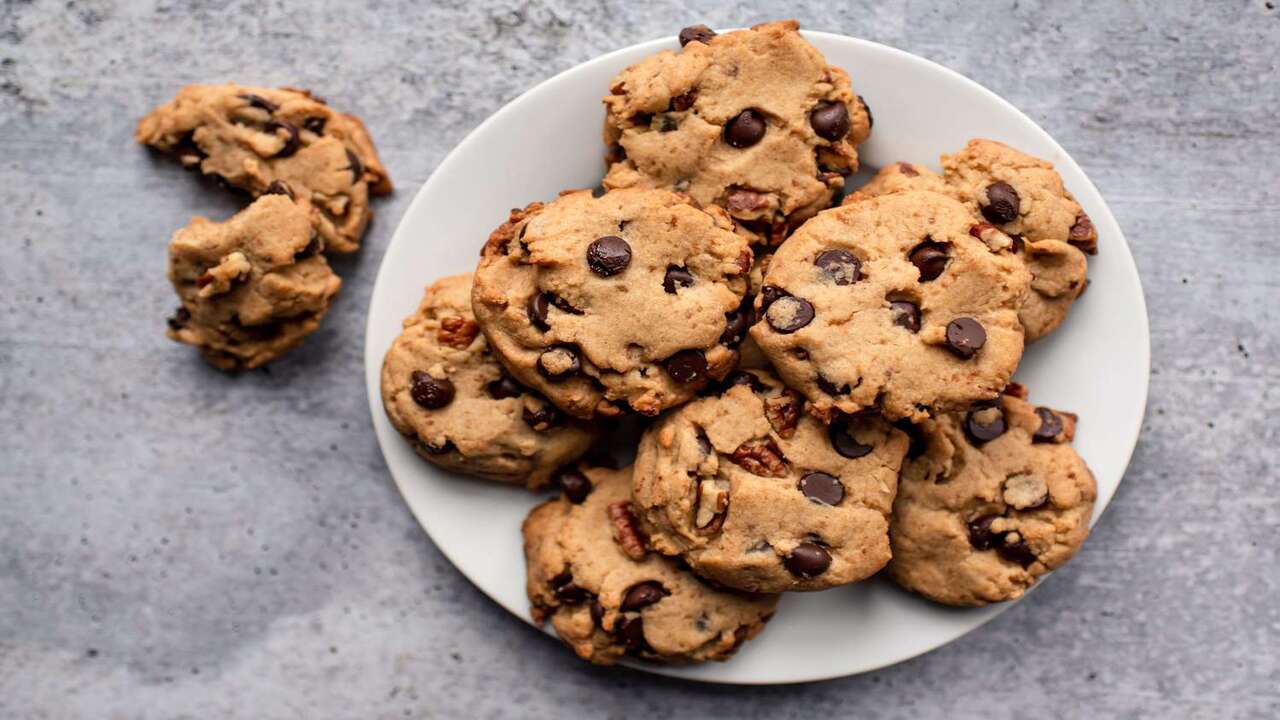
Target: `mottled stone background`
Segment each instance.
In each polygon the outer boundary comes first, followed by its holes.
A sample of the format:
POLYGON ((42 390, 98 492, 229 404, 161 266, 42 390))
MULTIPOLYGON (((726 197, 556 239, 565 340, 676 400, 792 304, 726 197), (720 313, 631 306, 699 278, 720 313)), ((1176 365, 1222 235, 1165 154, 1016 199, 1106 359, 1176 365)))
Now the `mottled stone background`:
POLYGON ((889 717, 1275 717, 1280 714, 1280 489, 1277 485, 1280 265, 1280 13, 1271 2, 787 2, 337 2, 2 2, 0 30, 0 715, 6 718, 653 717, 817 718, 846 715, 889 717), (361 370, 365 311, 377 264, 400 214, 445 153, 480 121, 534 83, 599 54, 700 21, 731 27, 789 15, 809 27, 869 38, 931 58, 972 77, 1029 113, 1079 160, 1111 204, 1136 254, 1151 313, 1153 375, 1146 427, 1125 483, 1081 556, 1029 601, 945 649, 881 672, 807 686, 755 689, 701 686, 630 671, 589 668, 481 595, 437 551, 401 503, 374 441, 361 370), (264 372, 222 376, 161 334, 175 300, 163 277, 166 238, 193 213, 227 216, 239 200, 132 145, 135 119, 186 82, 228 80, 305 86, 366 118, 400 191, 377 206, 378 218, 359 257, 337 262, 346 289, 322 329, 298 352, 264 372))

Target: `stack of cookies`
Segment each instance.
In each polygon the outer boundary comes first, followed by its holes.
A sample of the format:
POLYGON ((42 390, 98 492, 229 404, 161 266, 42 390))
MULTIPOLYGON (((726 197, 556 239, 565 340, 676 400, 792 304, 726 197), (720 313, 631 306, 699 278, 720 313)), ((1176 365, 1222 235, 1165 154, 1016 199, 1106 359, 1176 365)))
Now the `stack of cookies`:
POLYGON ((782 592, 819 591, 865 580, 882 571, 905 589, 949 605, 974 606, 1014 599, 1073 555, 1085 538, 1095 494, 1094 478, 1071 446, 1076 416, 1031 404, 1012 378, 1027 344, 1054 331, 1087 285, 1087 256, 1097 248, 1092 225, 1049 164, 994 141, 975 140, 942 160, 942 175, 908 162, 893 164, 839 202, 873 119, 847 77, 801 37, 795 22, 778 22, 720 35, 700 25, 680 32, 681 51, 663 51, 624 70, 607 89, 603 188, 573 191, 516 210, 487 238, 475 272, 435 281, 385 356, 381 387, 388 417, 425 460, 456 472, 560 493, 534 510, 523 524, 529 595, 536 621, 550 620, 565 643, 584 659, 605 664, 625 655, 666 662, 724 659, 764 627, 782 592), (584 461, 621 416, 638 417, 644 428, 630 468, 584 461))
POLYGON ((252 204, 222 224, 198 216, 172 237, 169 249, 169 278, 182 303, 168 322, 170 338, 197 347, 211 364, 226 370, 254 368, 275 359, 302 342, 318 326, 342 284, 323 255, 356 252, 370 220, 369 196, 390 193, 393 187, 363 124, 354 116, 338 112, 307 91, 291 88, 269 89, 226 84, 185 86, 172 101, 151 111, 137 126, 135 140, 177 158, 182 164, 254 197, 252 204))

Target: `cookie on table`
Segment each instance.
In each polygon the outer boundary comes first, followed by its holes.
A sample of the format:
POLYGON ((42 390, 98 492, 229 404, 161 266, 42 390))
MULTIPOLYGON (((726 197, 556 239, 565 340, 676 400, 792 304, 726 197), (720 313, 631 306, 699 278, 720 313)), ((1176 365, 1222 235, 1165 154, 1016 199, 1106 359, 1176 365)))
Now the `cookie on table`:
POLYGON ((731 220, 717 207, 702 209, 684 196, 662 190, 624 189, 593 197, 590 191, 570 191, 547 205, 536 203, 517 211, 489 239, 476 272, 472 306, 493 351, 519 381, 535 389, 573 417, 614 416, 628 408, 647 416, 690 400, 708 382, 722 377, 734 367, 737 355, 728 336, 741 333, 739 311, 753 258, 745 239, 733 232, 731 220))
POLYGON ((404 329, 385 354, 380 381, 384 406, 390 421, 425 459, 446 469, 493 480, 536 488, 546 485, 556 469, 584 455, 598 434, 593 428, 567 418, 541 396, 516 382, 492 355, 471 311, 472 275, 468 273, 444 278, 428 287, 417 311, 404 321, 404 329))
POLYGON ((290 88, 265 88, 228 85, 185 85, 173 100, 152 110, 136 127, 135 140, 177 157, 181 163, 257 196, 273 192, 289 194, 310 207, 311 219, 322 237, 325 252, 355 252, 372 215, 367 197, 391 192, 393 186, 360 119, 331 109, 308 91, 290 88))
POLYGON ((535 622, 550 620, 560 638, 582 658, 598 664, 610 664, 627 654, 648 660, 672 663, 726 659, 761 630, 775 610, 777 597, 717 590, 683 569, 677 561, 646 550, 645 540, 630 505, 631 469, 584 468, 578 475, 581 490, 571 498, 569 492, 534 509, 522 525, 527 566, 527 590, 535 622))
POLYGON ((612 150, 604 187, 657 187, 686 193, 703 205, 716 204, 726 209, 754 240, 777 244, 788 230, 827 206, 859 163, 856 147, 870 135, 871 117, 861 98, 853 93, 846 71, 828 64, 821 53, 800 36, 796 21, 781 21, 719 35, 701 25, 680 32, 681 51, 662 51, 625 69, 612 82, 606 104, 605 140, 612 150))
POLYGON ((252 369, 275 359, 302 342, 318 326, 342 284, 318 250, 320 243, 304 209, 283 195, 267 195, 223 223, 196 216, 188 226, 176 232, 170 242, 168 276, 182 304, 169 323, 168 337, 198 348, 210 363, 223 370, 252 369))
POLYGON ((891 576, 900 586, 944 604, 974 606, 1018 598, 1045 574, 1067 563, 1085 540, 1096 493, 1094 477, 1071 445, 1076 423, 1075 415, 1032 405, 1008 392, 999 400, 978 405, 966 413, 945 415, 918 426, 924 451, 903 466, 891 527, 893 559, 889 566, 891 576))
POLYGON ((1097 235, 1090 219, 1068 191, 1051 164, 995 141, 975 139, 959 152, 942 158, 943 177, 915 164, 898 163, 885 167, 867 184, 845 200, 849 202, 908 189, 924 189, 950 194, 966 204, 983 225, 974 232, 988 243, 1010 245, 1032 274, 1031 290, 1018 313, 1029 343, 1056 330, 1087 286, 1087 255, 1096 253, 1097 235))
POLYGON ((638 449, 633 482, 636 507, 656 550, 681 557, 695 572, 722 585, 748 591, 769 592, 819 590, 861 580, 880 570, 890 559, 888 528, 898 473, 908 445, 908 437, 875 415, 842 416, 828 426, 803 410, 804 400, 767 371, 736 371, 721 395, 699 399, 662 418, 645 433, 638 449))
POLYGON ((976 223, 962 203, 939 193, 915 190, 888 194, 824 211, 804 224, 775 253, 766 273, 751 335, 784 380, 809 400, 808 409, 823 419, 875 409, 892 419, 922 420, 933 412, 961 409, 978 400, 994 398, 1008 382, 1021 359, 1024 334, 1017 315, 1030 280, 1027 270, 1009 249, 994 250, 969 233, 976 223))

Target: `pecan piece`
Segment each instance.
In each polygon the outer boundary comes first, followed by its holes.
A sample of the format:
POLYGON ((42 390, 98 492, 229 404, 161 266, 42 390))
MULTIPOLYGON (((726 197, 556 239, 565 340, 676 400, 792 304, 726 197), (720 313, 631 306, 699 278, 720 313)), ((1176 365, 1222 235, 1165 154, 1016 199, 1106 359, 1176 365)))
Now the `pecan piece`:
POLYGON ((729 191, 726 198, 726 206, 730 213, 749 213, 766 208, 769 204, 769 198, 767 194, 743 188, 734 188, 729 191))
POLYGON ((785 459, 776 444, 771 438, 761 441, 747 441, 740 445, 733 453, 730 459, 737 464, 753 474, 768 477, 784 477, 787 473, 785 459))
POLYGON ((969 234, 985 243, 991 251, 996 252, 1014 247, 1014 240, 994 225, 989 223, 979 223, 970 228, 969 234))
POLYGON ((618 501, 607 505, 607 513, 612 525, 612 535, 623 551, 631 559, 637 561, 643 560, 647 552, 647 538, 640 526, 629 501, 618 501))
POLYGON ((697 529, 710 533, 718 532, 723 524, 729 503, 730 484, 726 479, 716 477, 704 479, 697 484, 696 495, 695 525, 697 529))
POLYGON ((1098 236, 1095 228, 1089 216, 1082 211, 1077 214, 1075 222, 1069 231, 1068 243, 1091 255, 1096 254, 1098 236))
POLYGON ((787 439, 791 438, 795 433, 804 400, 798 392, 788 388, 781 395, 764 399, 765 414, 775 432, 782 438, 787 439))
POLYGON ((1026 387, 1019 383, 1011 380, 1001 393, 1004 395, 1018 398, 1026 400, 1027 396, 1027 391, 1026 387))
POLYGON ((437 335, 437 340, 442 344, 458 349, 464 349, 468 347, 478 334, 479 330, 478 326, 474 321, 455 316, 442 319, 437 335))

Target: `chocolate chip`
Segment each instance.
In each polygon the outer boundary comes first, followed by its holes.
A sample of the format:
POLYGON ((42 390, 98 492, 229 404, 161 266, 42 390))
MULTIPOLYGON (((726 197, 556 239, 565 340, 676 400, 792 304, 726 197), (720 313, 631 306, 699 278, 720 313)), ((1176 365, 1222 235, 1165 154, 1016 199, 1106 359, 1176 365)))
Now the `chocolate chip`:
POLYGON ((573 468, 564 468, 558 474, 555 480, 565 497, 573 504, 581 504, 593 490, 592 484, 585 475, 573 468))
POLYGON ((528 317, 531 323, 540 330, 544 332, 550 329, 547 320, 549 309, 549 304, 546 296, 540 292, 530 297, 527 303, 526 309, 528 317))
POLYGON ((594 601, 590 607, 590 615, 595 626, 603 628, 603 621, 606 611, 603 605, 598 601, 594 601))
POLYGON ((922 431, 908 419, 900 419, 894 423, 894 426, 903 432, 908 436, 909 442, 907 453, 907 459, 914 459, 922 455, 927 448, 927 442, 922 431))
POLYGON ((677 294, 677 287, 689 287, 693 285, 695 280, 694 276, 684 267, 672 265, 667 268, 664 278, 663 283, 664 290, 668 293, 673 294, 677 294))
POLYGON ((1014 542, 1007 541, 996 547, 997 554, 1005 560, 1016 563, 1026 568, 1036 562, 1037 558, 1025 541, 1020 539, 1014 542))
POLYGON ((620 273, 626 269, 632 260, 632 252, 628 243, 620 237, 614 236, 604 236, 594 241, 589 245, 586 255, 588 264, 592 271, 602 277, 609 277, 620 273))
POLYGON ((674 131, 678 129, 678 121, 672 115, 664 114, 659 117, 659 132, 665 133, 674 131))
POLYGON ((964 431, 971 444, 978 447, 1003 435, 1007 428, 1006 419, 1002 408, 997 404, 985 404, 973 408, 966 414, 964 422, 964 431))
POLYGON ((362 178, 364 174, 364 167, 359 157, 351 149, 346 149, 346 153, 353 178, 353 183, 359 182, 362 178))
POLYGON ((764 137, 766 130, 766 123, 763 115, 752 109, 747 109, 729 121, 724 128, 724 139, 732 147, 742 149, 750 147, 756 144, 764 137))
POLYGON ((868 455, 874 448, 870 445, 863 444, 854 437, 851 426, 852 420, 849 416, 843 415, 833 421, 828 429, 829 440, 834 450, 844 458, 855 459, 868 455))
POLYGON ((900 162, 898 165, 899 172, 906 177, 915 177, 919 175, 918 171, 909 163, 905 162, 900 162))
POLYGON ((415 370, 411 375, 411 396, 418 405, 426 409, 433 410, 445 407, 454 399, 455 391, 453 383, 447 379, 438 379, 421 370, 415 370))
POLYGON ((275 157, 288 157, 294 154, 300 145, 298 129, 293 124, 283 120, 272 120, 266 124, 265 129, 267 133, 276 135, 279 130, 285 131, 287 137, 280 151, 276 153, 275 157))
POLYGON ((1064 426, 1061 417, 1048 408, 1039 407, 1034 410, 1041 422, 1039 426, 1033 434, 1033 442, 1054 442, 1062 432, 1064 426))
POLYGON ((828 379, 820 373, 816 376, 816 382, 820 389, 825 393, 832 396, 845 395, 851 391, 851 387, 849 383, 838 384, 828 379))
POLYGON ((1003 538, 1003 533, 996 533, 991 530, 991 523, 999 517, 995 515, 986 515, 971 520, 967 526, 969 541, 976 550, 989 550, 997 546, 1003 538))
POLYGON ((648 644, 645 639, 643 629, 643 621, 641 617, 625 618, 618 626, 616 633, 619 640, 630 650, 634 652, 642 652, 648 649, 648 644))
POLYGON ((1016 234, 1008 234, 1012 243, 1012 251, 1015 253, 1020 253, 1024 250, 1025 242, 1023 236, 1016 234))
POLYGON ((810 123, 817 136, 832 142, 838 141, 846 135, 850 128, 850 120, 848 109, 844 103, 833 103, 821 104, 810 113, 810 123))
POLYGON ((296 197, 288 184, 280 180, 274 180, 265 189, 264 194, 278 194, 287 196, 291 201, 296 197))
POLYGON ((704 353, 696 349, 686 349, 678 352, 668 358, 664 362, 664 366, 673 379, 680 383, 691 383, 701 380, 706 377, 708 366, 704 353))
POLYGON ((789 296, 790 293, 776 286, 767 285, 762 288, 760 295, 761 299, 761 304, 760 311, 765 312, 771 304, 781 297, 789 296))
POLYGON ((802 578, 812 578, 822 574, 829 568, 831 561, 831 556, 825 548, 815 542, 803 542, 794 548, 784 561, 785 567, 793 574, 802 578))
POLYGON ((575 584, 569 571, 565 571, 550 580, 556 599, 565 604, 579 604, 591 597, 591 593, 585 589, 575 584))
POLYGON ((521 396, 524 392, 524 388, 512 377, 504 373, 500 378, 487 384, 487 390, 491 397, 495 399, 503 399, 521 396))
POLYGON ((718 34, 705 25, 700 24, 684 28, 679 32, 678 37, 679 42, 682 48, 692 42, 699 42, 705 44, 709 44, 710 40, 718 34))
POLYGON ((670 111, 685 111, 694 105, 697 97, 696 91, 690 89, 690 91, 678 96, 673 97, 670 102, 669 107, 670 111))
POLYGON ((802 298, 789 295, 779 298, 770 305, 766 313, 766 318, 770 326, 777 332, 783 334, 789 334, 797 331, 808 325, 814 318, 814 309, 812 304, 802 298))
POLYGON ((277 104, 258 95, 245 93, 238 96, 247 102, 251 106, 264 110, 269 113, 275 113, 279 108, 277 104))
POLYGON ((981 207, 982 214, 990 222, 996 224, 1002 224, 1011 222, 1018 218, 1020 209, 1020 199, 1016 190, 1010 185, 1002 181, 998 181, 987 187, 986 193, 988 204, 981 207))
POLYGON ((743 340, 750 325, 751 313, 749 307, 742 310, 725 313, 726 325, 719 342, 730 347, 736 345, 743 340))
POLYGON ((536 410, 532 410, 528 407, 522 408, 522 418, 527 425, 535 430, 541 432, 546 430, 553 426, 560 417, 557 411, 553 406, 545 405, 536 410))
POLYGON ((838 505, 842 501, 845 492, 844 487, 838 478, 827 473, 815 471, 804 475, 799 482, 799 489, 810 500, 830 506, 838 505))
POLYGON ((921 313, 918 305, 909 301, 890 301, 890 308, 894 324, 904 328, 913 333, 917 333, 921 327, 921 313))
POLYGON ((191 318, 190 312, 184 307, 178 307, 172 316, 167 319, 167 323, 169 328, 175 331, 182 329, 191 318))
POLYGON ((760 392, 766 389, 766 386, 752 373, 742 370, 735 370, 725 379, 724 384, 725 389, 735 386, 748 386, 755 392, 760 392))
POLYGON ((982 325, 972 318, 962 317, 953 320, 947 325, 945 339, 946 347, 954 354, 963 359, 971 359, 986 343, 986 333, 982 325))
POLYGON ((858 100, 867 114, 868 122, 868 130, 874 127, 874 118, 869 106, 861 95, 857 95, 858 100))
POLYGON ((637 584, 628 589, 623 598, 620 608, 623 612, 636 611, 653 604, 670 594, 659 581, 646 581, 637 584))
POLYGON ((323 135, 326 124, 326 118, 322 117, 309 117, 303 120, 303 128, 317 135, 323 135))
POLYGON ((945 269, 949 261, 949 257, 946 245, 928 239, 913 248, 909 255, 909 260, 918 269, 921 282, 931 281, 937 278, 945 269))
POLYGON ((634 126, 643 127, 651 124, 653 116, 651 113, 639 112, 632 116, 631 121, 634 126))
POLYGON ((576 373, 581 369, 580 361, 577 353, 572 347, 560 345, 547 349, 540 354, 537 363, 537 368, 541 374, 551 382, 559 382, 576 373))
POLYGON ((849 251, 841 249, 823 251, 815 258, 815 265, 835 284, 839 286, 846 286, 857 282, 861 277, 861 261, 849 251))

